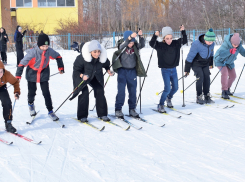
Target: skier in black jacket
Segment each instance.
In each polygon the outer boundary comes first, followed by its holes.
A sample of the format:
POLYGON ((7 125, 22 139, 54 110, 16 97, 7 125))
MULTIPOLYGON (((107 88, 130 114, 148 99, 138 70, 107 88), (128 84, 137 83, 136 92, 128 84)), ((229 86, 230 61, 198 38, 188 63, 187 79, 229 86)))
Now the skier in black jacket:
POLYGON ((180 28, 180 30, 183 36, 184 37, 176 40, 173 40, 173 32, 171 27, 163 27, 162 31, 163 41, 161 42, 157 41, 158 36, 160 35, 159 31, 155 32, 150 42, 150 46, 156 49, 158 58, 158 67, 161 68, 162 75, 164 82, 164 90, 162 94, 161 98, 157 107, 158 111, 162 113, 166 112, 164 108, 164 104, 165 100, 167 103, 167 107, 172 108, 173 106, 171 100, 178 89, 178 79, 176 67, 179 65, 180 57, 180 52, 181 46, 187 43, 187 36, 183 24, 180 28))
POLYGON ((104 93, 104 79, 102 69, 103 67, 111 77, 114 74, 110 70, 110 63, 107 57, 107 53, 105 48, 96 40, 93 40, 84 44, 81 50, 81 54, 77 57, 74 63, 73 70, 73 83, 75 88, 84 80, 83 84, 76 90, 70 100, 74 99, 80 92, 83 92, 79 95, 78 100, 77 119, 83 122, 87 122, 89 101, 89 93, 87 85, 88 83, 94 90, 94 95, 96 99, 96 108, 98 117, 104 121, 111 121, 107 116, 108 115, 108 111, 106 99, 104 93))
POLYGON ((4 64, 5 66, 7 63, 7 53, 6 55, 7 47, 7 42, 9 41, 8 36, 6 33, 6 30, 2 27, 1 26, 0 35, 0 49, 2 61, 4 64))
POLYGON ((17 26, 14 37, 15 44, 16 48, 17 56, 17 68, 20 62, 24 57, 23 48, 23 43, 22 39, 24 36, 26 32, 26 30, 22 33, 21 34, 22 30, 22 27, 18 26, 17 26))

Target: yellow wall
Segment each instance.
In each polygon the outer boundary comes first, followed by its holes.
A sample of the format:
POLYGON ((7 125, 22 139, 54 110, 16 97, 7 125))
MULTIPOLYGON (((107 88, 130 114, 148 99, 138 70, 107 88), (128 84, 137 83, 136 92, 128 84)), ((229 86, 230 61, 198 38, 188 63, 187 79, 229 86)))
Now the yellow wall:
POLYGON ((35 32, 38 31, 40 32, 42 29, 45 33, 50 34, 54 34, 55 32, 56 34, 55 29, 59 27, 57 21, 61 19, 65 20, 70 19, 70 20, 78 22, 78 2, 79 1, 75 0, 75 7, 56 7, 42 8, 38 7, 28 8, 18 8, 16 12, 16 16, 18 24, 22 25, 22 26, 27 24, 30 28, 34 29, 35 32))

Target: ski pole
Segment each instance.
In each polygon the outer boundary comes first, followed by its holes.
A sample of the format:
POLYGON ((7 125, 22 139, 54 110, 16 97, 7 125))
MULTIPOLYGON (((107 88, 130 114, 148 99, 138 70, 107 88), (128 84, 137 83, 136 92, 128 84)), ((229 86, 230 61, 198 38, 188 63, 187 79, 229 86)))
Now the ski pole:
MULTIPOLYGON (((109 75, 105 84, 104 85, 104 89, 110 77, 110 75, 109 75)), ((95 108, 96 104, 95 104, 92 110, 89 111, 93 111, 95 108)))
POLYGON ((245 63, 241 72, 238 80, 235 88, 233 94, 234 94, 237 87, 239 81, 244 69, 245 65, 245 63))
POLYGON ((224 62, 221 68, 215 76, 213 80, 211 81, 210 86, 215 79, 219 73, 220 71, 221 73, 221 71, 226 64, 226 62, 230 57, 232 54, 224 61, 224 62))
POLYGON ((14 111, 16 100, 16 99, 15 99, 12 111, 12 116, 14 111))
POLYGON ((218 72, 213 79, 210 84, 211 85, 213 81, 214 81, 217 76, 221 71, 223 69, 224 65, 219 69, 219 71, 218 72))
MULTIPOLYGON (((182 60, 182 78, 183 92, 183 103, 182 107, 183 107, 187 106, 185 105, 184 94, 184 90, 185 92, 184 87, 184 71, 183 56, 183 37, 182 32, 180 32, 181 34, 181 46, 182 60)), ((181 26, 182 28, 182 25, 181 26)))
POLYGON ((60 73, 61 72, 58 72, 56 73, 49 76, 51 77, 60 73))
MULTIPOLYGON (((161 93, 165 90, 160 91, 162 92, 157 92, 156 95, 162 94, 161 93)), ((184 76, 186 79, 186 75, 182 76, 182 77, 178 79, 178 81, 182 79, 184 76)))
MULTIPOLYGON (((149 67, 152 57, 153 53, 157 40, 158 39, 156 39, 154 44, 150 58, 148 64, 146 72, 147 74, 149 67)), ((140 89, 140 91, 139 95, 137 99, 136 106, 136 108, 138 103, 140 96, 141 98, 141 93, 144 85, 145 79, 147 77, 144 77, 142 85, 140 89)))
POLYGON ((185 91, 192 85, 201 78, 198 78, 193 82, 185 89, 184 90, 184 91, 182 90, 179 92, 183 93, 185 91))
POLYGON ((85 81, 83 80, 73 91, 65 100, 58 108, 54 113, 56 113, 59 109, 69 98, 83 83, 85 81))

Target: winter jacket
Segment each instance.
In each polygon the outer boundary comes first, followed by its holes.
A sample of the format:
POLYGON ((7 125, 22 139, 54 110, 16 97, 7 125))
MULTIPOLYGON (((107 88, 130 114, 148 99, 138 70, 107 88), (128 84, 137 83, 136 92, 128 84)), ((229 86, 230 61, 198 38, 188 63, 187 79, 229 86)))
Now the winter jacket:
MULTIPOLYGON (((142 77, 146 77, 146 72, 144 68, 143 64, 140 57, 139 49, 144 47, 144 43, 141 39, 140 43, 141 42, 140 44, 135 41, 133 48, 132 46, 135 55, 134 57, 136 56, 135 60, 136 62, 136 66, 135 66, 137 74, 137 76, 142 77)), ((113 69, 117 74, 118 70, 117 72, 118 69, 123 67, 122 62, 122 58, 125 61, 127 61, 126 58, 127 60, 126 56, 128 56, 126 52, 125 54, 126 49, 122 54, 116 61, 116 59, 121 53, 125 47, 121 46, 124 47, 121 49, 119 45, 119 50, 114 52, 112 59, 112 65, 113 69)), ((125 39, 120 39, 118 42, 118 44, 123 44, 124 40, 125 39)), ((126 65, 126 62, 125 63, 126 65)))
MULTIPOLYGON (((120 58, 122 66, 122 67, 128 69, 132 69, 136 67, 136 60, 137 58, 134 52, 134 48, 133 47, 131 48, 127 47, 130 41, 128 38, 119 46, 120 51, 121 50, 125 48, 126 46, 127 48, 126 49, 121 55, 120 58)), ((143 48, 145 45, 145 41, 143 37, 140 37, 140 43, 136 45, 136 46, 138 50, 143 48)))
POLYGON ((3 69, 4 70, 4 74, 3 75, 1 79, 0 77, 0 87, 1 87, 7 84, 8 83, 12 84, 14 87, 14 93, 18 93, 20 96, 20 91, 19 82, 10 72, 5 69, 4 65, 0 60, 0 69, 3 69))
POLYGON ((198 40, 194 41, 192 44, 189 52, 185 64, 185 72, 190 72, 190 68, 194 66, 198 66, 202 67, 209 66, 213 66, 213 61, 214 47, 215 43, 214 43, 210 45, 205 44, 204 35, 206 34, 203 34, 199 36, 198 40))
POLYGON ((16 49, 22 50, 23 48, 23 43, 22 39, 24 36, 26 32, 26 30, 22 33, 21 34, 18 30, 19 26, 18 25, 15 34, 16 32, 16 41, 15 39, 16 43, 15 42, 16 49))
POLYGON ((89 77, 89 79, 83 82, 83 83, 73 94, 73 95, 70 99, 70 100, 74 99, 85 86, 90 83, 91 80, 95 77, 102 86, 104 87, 104 79, 102 67, 103 69, 104 67, 107 72, 110 68, 110 63, 108 59, 107 58, 107 53, 105 48, 101 45, 101 49, 102 48, 100 57, 97 59, 93 58, 90 53, 88 47, 90 42, 88 42, 84 44, 82 48, 81 53, 76 59, 74 63, 73 70, 73 80, 74 90, 83 80, 80 76, 81 74, 90 76, 89 77))
POLYGON ((181 31, 183 38, 181 38, 177 40, 173 40, 171 44, 169 45, 163 42, 161 42, 157 41, 157 37, 154 33, 150 42, 149 43, 152 48, 156 49, 158 58, 158 67, 161 68, 174 68, 178 66, 179 65, 180 55, 180 49, 183 42, 183 45, 187 43, 187 36, 185 31, 181 31))
POLYGON ((230 38, 234 35, 232 34, 226 36, 224 42, 221 46, 217 51, 214 57, 215 65, 215 66, 219 67, 220 66, 224 66, 224 61, 225 63, 225 64, 229 69, 233 69, 235 67, 234 62, 237 58, 237 56, 239 53, 243 56, 245 57, 245 50, 242 45, 242 43, 240 43, 235 54, 231 54, 230 51, 233 47, 230 41, 230 38))
POLYGON ((0 52, 6 52, 7 50, 7 42, 9 41, 8 36, 6 33, 5 29, 3 27, 4 32, 2 33, 0 33, 0 52), (5 35, 6 37, 7 38, 4 37, 5 35))
POLYGON ((27 50, 27 53, 23 59, 21 60, 16 72, 16 78, 20 79, 23 72, 25 66, 27 66, 26 75, 26 79, 31 82, 39 82, 37 83, 48 81, 50 77, 50 72, 49 65, 50 59, 56 59, 59 71, 63 70, 64 72, 64 67, 62 59, 58 52, 54 51, 53 49, 49 47, 46 51, 42 51, 39 47, 35 47, 35 48, 27 50))

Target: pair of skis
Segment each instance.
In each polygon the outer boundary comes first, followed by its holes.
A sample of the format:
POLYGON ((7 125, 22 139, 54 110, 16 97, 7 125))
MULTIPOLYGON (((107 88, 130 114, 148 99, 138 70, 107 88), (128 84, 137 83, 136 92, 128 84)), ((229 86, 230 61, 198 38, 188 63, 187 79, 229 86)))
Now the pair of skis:
MULTIPOLYGON (((30 122, 26 122, 26 124, 31 125, 35 119, 38 113, 40 112, 39 110, 36 114, 36 115, 30 117, 32 117, 32 118, 30 122)), ((63 124, 58 120, 53 122, 57 123, 61 128, 64 128, 66 126, 63 124)))
MULTIPOLYGON (((109 115, 107 116, 111 117, 115 119, 118 119, 128 124, 129 126, 126 128, 125 128, 118 124, 112 121, 103 121, 105 122, 112 125, 116 126, 126 131, 130 129, 130 127, 132 127, 138 130, 142 129, 142 127, 140 127, 132 123, 123 117, 123 118, 116 117, 115 115, 109 115)), ((87 125, 99 131, 103 131, 105 127, 104 125, 102 128, 99 128, 88 122, 84 122, 84 123, 79 120, 75 118, 71 118, 77 121, 87 125)), ((156 125, 152 123, 151 123, 144 119, 140 117, 135 117, 128 115, 125 116, 135 119, 136 120, 138 120, 152 125, 156 125)), ((98 118, 97 119, 101 120, 101 119, 95 116, 91 116, 94 118, 98 118)), ((161 127, 165 126, 165 124, 164 124, 159 127, 161 127)))
MULTIPOLYGON (((24 139, 24 140, 37 145, 41 143, 42 141, 37 142, 32 139, 29 138, 23 135, 16 133, 11 133, 6 131, 6 132, 18 137, 22 139, 24 139)), ((0 141, 5 144, 9 145, 13 144, 13 142, 9 142, 1 138, 0 137, 0 141)))
MULTIPOLYGON (((167 112, 161 112, 156 109, 151 109, 154 111, 164 115, 173 117, 174 118, 179 119, 183 116, 179 115, 180 116, 173 115, 167 112)), ((191 115, 192 113, 191 112, 189 113, 184 112, 173 107, 169 107, 165 106, 165 108, 167 108, 175 112, 180 113, 186 115, 191 115)))

